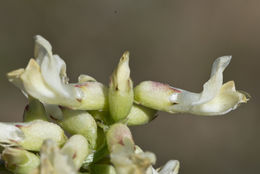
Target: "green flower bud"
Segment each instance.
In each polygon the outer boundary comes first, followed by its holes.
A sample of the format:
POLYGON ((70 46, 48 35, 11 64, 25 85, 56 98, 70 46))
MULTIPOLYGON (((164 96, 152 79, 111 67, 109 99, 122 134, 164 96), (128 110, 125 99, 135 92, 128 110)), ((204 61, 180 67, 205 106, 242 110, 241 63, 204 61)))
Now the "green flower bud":
POLYGON ((44 140, 47 139, 51 139, 57 143, 60 146, 64 144, 67 138, 66 137, 63 130, 57 125, 46 121, 37 120, 32 122, 24 123, 18 123, 14 125, 19 128, 22 132, 24 135, 24 139, 17 144, 19 144, 25 149, 35 151, 39 151, 41 147, 44 140))
POLYGON ((114 167, 112 165, 104 164, 93 164, 95 165, 91 165, 90 169, 91 173, 92 174, 117 174, 114 167))
POLYGON ((89 154, 88 143, 84 136, 79 135, 75 135, 71 137, 70 138, 66 143, 61 150, 62 153, 68 155, 73 161, 76 169, 78 170, 81 166, 84 160, 88 155, 89 154))
POLYGON ((138 125, 142 125, 147 123, 154 119, 156 116, 157 111, 143 106, 141 105, 134 104, 130 111, 129 115, 127 117, 126 121, 127 125, 132 126, 138 125))
POLYGON ((146 81, 142 82, 137 86, 134 89, 135 98, 135 102, 150 108, 152 108, 156 110, 160 110, 164 111, 169 112, 171 111, 171 107, 176 103, 174 103, 170 101, 170 97, 174 94, 179 92, 179 91, 166 84, 161 83, 152 81, 146 81))
POLYGON ((39 100, 29 97, 29 103, 25 108, 24 112, 23 119, 24 122, 28 122, 39 119, 40 120, 48 121, 47 120, 47 115, 45 109, 43 105, 39 100))
POLYGON ((34 170, 36 168, 37 168, 40 163, 40 161, 38 157, 34 154, 25 150, 17 148, 7 148, 3 151, 2 156, 3 160, 4 158, 5 164, 7 169, 16 174, 27 174, 34 170))
POLYGON ((129 60, 129 52, 125 52, 121 58, 117 68, 113 73, 111 77, 109 88, 109 95, 108 93, 109 99, 109 105, 110 113, 112 117, 115 121, 118 121, 123 119, 126 118, 129 113, 133 103, 133 97, 134 99, 133 92, 133 85, 132 81, 130 77, 129 60))
POLYGON ((113 125, 112 125, 109 129, 106 136, 108 148, 111 153, 112 150, 114 145, 120 144, 123 145, 123 139, 126 138, 127 138, 133 142, 132 134, 131 133, 129 128, 125 125, 121 123, 117 123, 113 125))
POLYGON ((62 108, 63 114, 63 119, 58 121, 60 126, 66 131, 71 134, 80 134, 84 136, 88 141, 91 149, 95 149, 96 148, 97 134, 97 125, 94 119, 88 112, 84 111, 77 110, 73 110, 66 108, 62 108))

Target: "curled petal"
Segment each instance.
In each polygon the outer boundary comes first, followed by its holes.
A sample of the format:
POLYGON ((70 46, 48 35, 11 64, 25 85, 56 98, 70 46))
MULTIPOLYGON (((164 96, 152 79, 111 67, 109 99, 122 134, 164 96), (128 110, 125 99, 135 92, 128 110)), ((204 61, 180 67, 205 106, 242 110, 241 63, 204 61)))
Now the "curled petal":
POLYGON ((209 80, 203 85, 203 91, 200 93, 195 93, 180 89, 171 87, 171 86, 157 82, 148 81, 140 83, 135 89, 135 102, 154 109, 161 110, 172 113, 189 113, 197 115, 221 115, 227 113, 232 110, 237 108, 240 103, 244 103, 248 101, 248 95, 243 92, 236 91, 235 87, 234 82, 229 82, 223 85, 223 72, 230 62, 231 60, 231 56, 224 56, 215 60, 212 67, 211 76, 209 80))
POLYGON ((239 106, 240 103, 246 103, 248 100, 248 94, 244 93, 245 92, 236 91, 234 81, 229 81, 222 86, 219 93, 215 98, 208 102, 200 105, 195 105, 192 110, 195 114, 204 115, 220 115, 225 114, 235 109, 239 106))

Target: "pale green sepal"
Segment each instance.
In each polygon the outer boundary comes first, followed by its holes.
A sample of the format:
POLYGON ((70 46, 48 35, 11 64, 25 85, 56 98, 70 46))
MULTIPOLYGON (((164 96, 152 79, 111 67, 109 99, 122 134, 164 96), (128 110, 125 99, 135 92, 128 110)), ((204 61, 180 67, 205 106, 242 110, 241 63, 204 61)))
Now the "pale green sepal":
POLYGON ((101 83, 94 81, 86 81, 88 82, 77 83, 79 84, 74 84, 73 86, 79 89, 82 93, 83 94, 82 97, 77 99, 77 100, 80 104, 79 106, 75 107, 70 107, 74 109, 85 110, 108 110, 108 102, 107 87, 105 86, 101 83))
POLYGON ((125 122, 126 122, 128 126, 133 126, 146 124, 147 123, 154 119, 155 119, 157 111, 158 110, 151 109, 141 105, 134 104, 131 109, 130 112, 127 117, 125 122))
POLYGON ((42 120, 47 121, 47 115, 43 104, 38 100, 31 97, 29 97, 29 103, 25 108, 24 112, 23 119, 24 122, 28 122, 33 121, 39 119, 37 120, 42 120))
POLYGON ((17 123, 15 126, 19 128, 23 133, 25 137, 23 140, 18 143, 24 148, 24 149, 34 151, 39 151, 41 147, 44 140, 46 139, 50 139, 54 141, 60 146, 64 144, 67 139, 65 135, 63 130, 57 125, 53 123, 45 121, 40 120, 36 120, 31 122, 25 123, 17 123))
POLYGON ((73 135, 73 136, 69 138, 69 139, 63 147, 62 146, 61 152, 64 154, 69 156, 73 161, 76 169, 78 170, 81 166, 83 162, 89 153, 88 144, 86 138, 81 135, 73 135))
POLYGON ((159 83, 161 82, 148 81, 144 81, 142 82, 134 88, 135 102, 137 103, 153 109, 158 110, 169 112, 171 112, 171 106, 175 104, 168 99, 174 94, 180 93, 179 92, 177 89, 173 88, 167 84, 159 83))
POLYGON ((3 151, 2 156, 3 160, 4 158, 5 164, 7 169, 16 174, 27 174, 34 170, 36 168, 37 168, 40 163, 39 157, 34 154, 25 150, 17 148, 7 148, 3 151))
POLYGON ((71 134, 80 134, 85 137, 88 141, 91 149, 95 149, 96 148, 97 134, 97 125, 94 119, 88 112, 84 111, 77 110, 73 110, 66 108, 62 108, 63 114, 63 119, 58 121, 59 125, 66 131, 71 134))

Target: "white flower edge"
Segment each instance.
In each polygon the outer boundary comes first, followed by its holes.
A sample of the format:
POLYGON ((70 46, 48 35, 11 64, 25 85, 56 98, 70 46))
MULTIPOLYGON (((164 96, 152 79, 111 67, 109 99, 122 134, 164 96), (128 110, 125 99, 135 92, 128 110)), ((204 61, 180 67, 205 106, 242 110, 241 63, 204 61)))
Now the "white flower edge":
POLYGON ((231 60, 231 56, 223 56, 215 60, 213 64, 210 78, 203 86, 203 91, 200 93, 195 93, 180 89, 176 88, 179 92, 172 94, 169 98, 170 102, 175 103, 171 108, 172 112, 186 112, 198 115, 222 115, 227 113, 232 110, 236 109, 240 103, 244 103, 248 101, 248 96, 245 92, 236 91, 234 82, 230 81, 224 84, 223 83, 223 72, 230 62, 231 60))
POLYGON ((52 104, 68 106, 72 107, 76 107, 80 104, 79 100, 82 99, 83 95, 82 91, 78 88, 68 83, 68 79, 66 73, 66 65, 64 61, 57 55, 52 55, 52 48, 49 42, 38 34, 35 38, 35 59, 31 59, 25 69, 19 69, 11 72, 7 74, 9 81, 22 90, 26 94, 38 99, 45 104, 52 104))
POLYGON ((111 161, 115 168, 117 173, 128 174, 132 172, 137 173, 147 173, 149 169, 150 166, 155 163, 156 159, 155 155, 150 152, 146 152, 138 151, 136 154, 135 150, 135 146, 133 142, 128 138, 124 138, 122 144, 117 144, 113 145, 112 151, 110 155, 111 161))
POLYGON ((0 123, 0 145, 4 147, 13 146, 18 146, 18 143, 24 140, 25 136, 24 134, 19 128, 14 125, 16 124, 8 123, 0 123))
MULTIPOLYGON (((151 170, 150 169, 151 173, 152 174, 178 174, 180 166, 180 162, 177 160, 171 160, 169 161, 162 167, 156 170, 152 167, 150 168, 151 170)), ((150 173, 146 173, 149 174, 150 174, 150 173)))
POLYGON ((45 140, 41 149, 40 162, 40 166, 34 171, 30 174, 77 174, 77 171, 75 167, 71 158, 67 155, 61 152, 61 151, 55 143, 54 141, 50 140, 45 140))

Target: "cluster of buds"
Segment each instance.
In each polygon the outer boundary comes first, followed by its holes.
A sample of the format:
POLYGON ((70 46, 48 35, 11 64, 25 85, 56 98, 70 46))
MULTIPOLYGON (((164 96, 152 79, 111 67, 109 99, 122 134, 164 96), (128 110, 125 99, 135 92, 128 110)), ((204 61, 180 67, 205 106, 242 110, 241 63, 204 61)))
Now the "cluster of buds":
POLYGON ((164 111, 170 113, 187 113, 208 116, 225 114, 234 109, 241 103, 247 102, 249 96, 244 92, 236 91, 233 80, 223 84, 223 72, 230 62, 231 56, 226 56, 216 59, 213 65, 210 79, 204 84, 202 93, 195 93, 172 87, 170 85, 152 81, 143 81, 135 87, 130 77, 129 58, 129 52, 124 53, 110 78, 110 82, 108 87, 87 75, 80 75, 77 83, 70 83, 66 74, 66 64, 59 56, 53 53, 50 43, 41 36, 36 36, 34 56, 29 62, 26 68, 15 70, 7 74, 9 81, 19 88, 28 99, 28 104, 25 108, 22 123, 0 123, 0 135, 1 157, 0 170, 17 174, 116 174, 177 174, 180 166, 179 161, 171 160, 158 169, 154 169, 156 158, 152 152, 144 152, 134 141, 128 126, 142 125, 150 122, 156 117, 158 111, 164 111))

